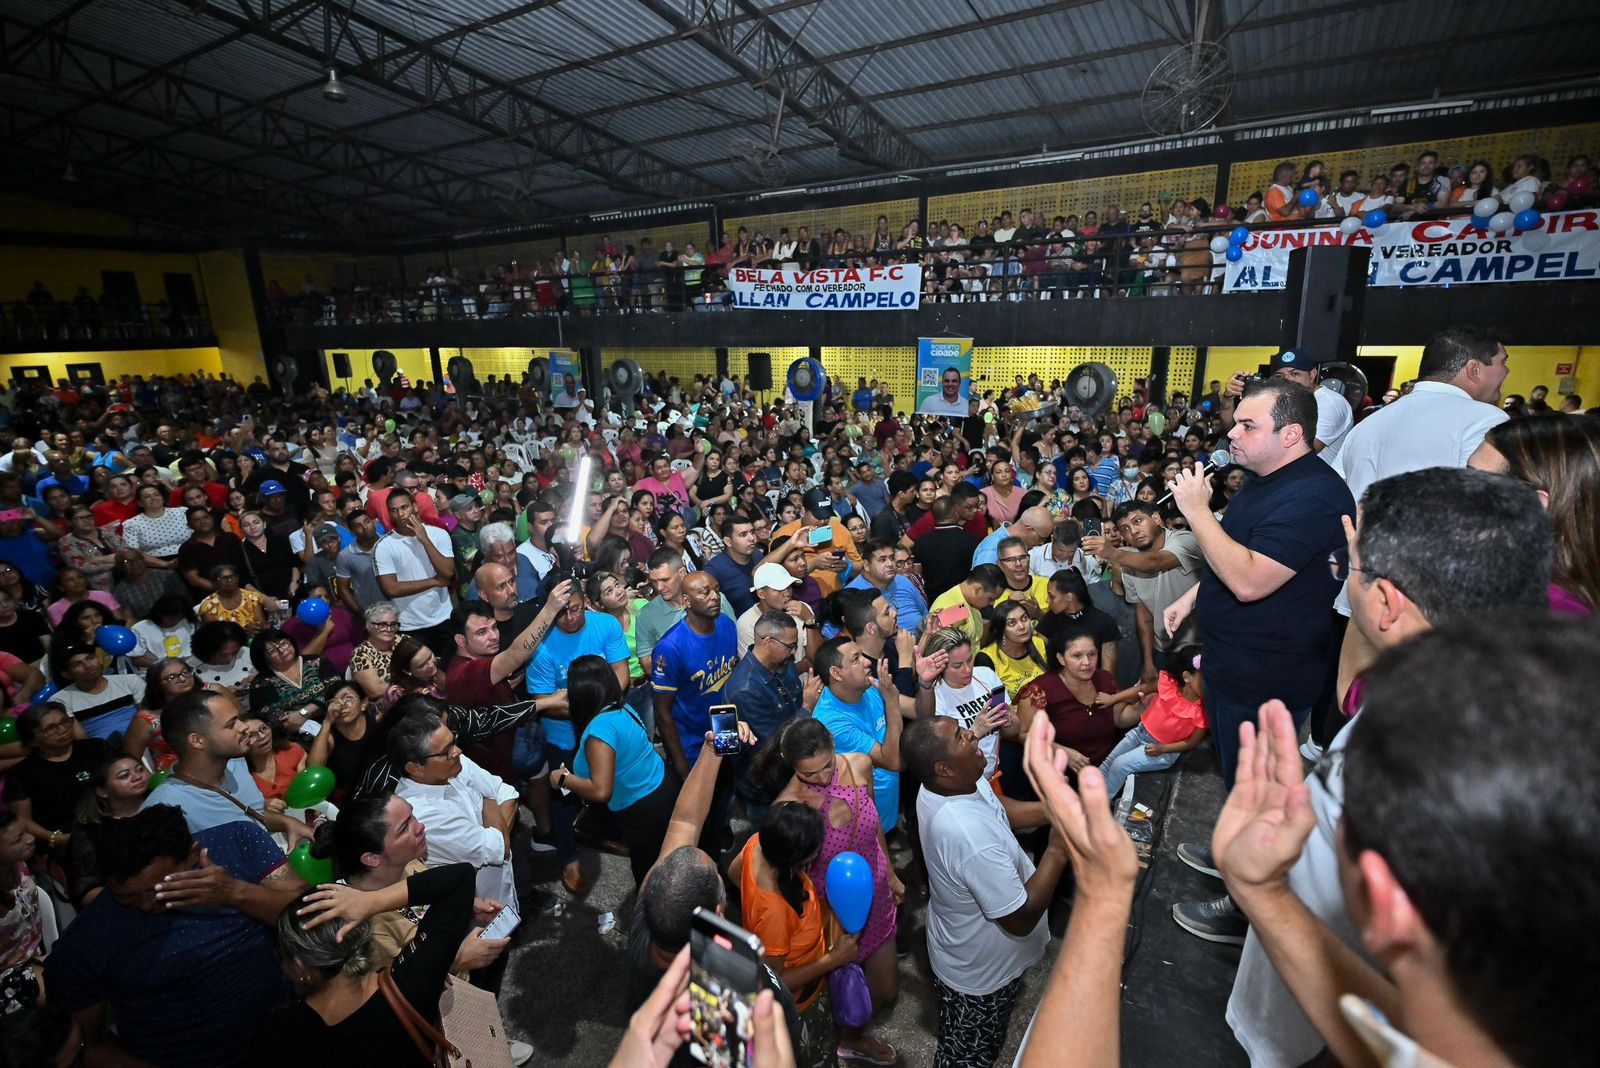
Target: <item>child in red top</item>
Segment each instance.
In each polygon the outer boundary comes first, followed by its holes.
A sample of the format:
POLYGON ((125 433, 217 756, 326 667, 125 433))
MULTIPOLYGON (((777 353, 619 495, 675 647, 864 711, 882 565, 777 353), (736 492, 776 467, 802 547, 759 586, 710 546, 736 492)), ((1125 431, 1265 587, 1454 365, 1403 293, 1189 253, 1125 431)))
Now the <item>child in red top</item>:
POLYGON ((1156 694, 1148 696, 1138 724, 1129 731, 1100 765, 1109 796, 1115 798, 1129 776, 1139 773, 1163 770, 1175 763, 1179 755, 1198 746, 1208 736, 1208 725, 1202 702, 1202 686, 1198 648, 1188 647, 1172 651, 1169 658, 1170 667, 1159 675, 1156 694))

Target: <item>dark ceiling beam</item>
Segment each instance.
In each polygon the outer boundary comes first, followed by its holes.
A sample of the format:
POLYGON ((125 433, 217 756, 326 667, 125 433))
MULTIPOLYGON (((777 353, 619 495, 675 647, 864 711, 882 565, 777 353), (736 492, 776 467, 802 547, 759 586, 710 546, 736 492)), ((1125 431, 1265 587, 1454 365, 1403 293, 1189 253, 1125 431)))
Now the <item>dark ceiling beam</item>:
MULTIPOLYGON (((129 61, 117 54, 73 40, 62 29, 35 34, 33 28, 0 15, 0 42, 25 33, 33 44, 13 51, 13 73, 42 80, 55 68, 54 88, 78 95, 81 102, 40 122, 60 128, 73 123, 88 107, 98 104, 162 122, 189 119, 184 128, 246 150, 248 155, 228 158, 236 168, 260 157, 283 157, 315 172, 303 178, 279 181, 303 187, 333 177, 422 201, 435 208, 493 221, 505 218, 502 210, 475 210, 475 204, 505 195, 505 187, 442 168, 425 154, 400 152, 342 135, 341 131, 273 110, 252 110, 247 99, 194 81, 175 72, 173 63, 157 68, 129 61), (75 73, 87 84, 78 84, 65 76, 75 73)), ((110 155, 74 163, 95 170, 116 170, 139 146, 127 144, 110 155)), ((24 130, 18 135, 25 139, 36 131, 24 130)))
MULTIPOLYGON (((356 10, 325 2, 320 5, 328 33, 357 54, 357 64, 336 63, 345 81, 359 80, 390 96, 462 123, 495 138, 522 145, 535 156, 546 156, 595 175, 610 186, 653 198, 708 196, 720 190, 692 173, 563 110, 460 62, 454 49, 425 47, 356 10)), ((282 30, 271 12, 246 15, 213 0, 199 0, 201 13, 230 27, 251 29, 255 37, 319 67, 328 62, 322 49, 282 30)))
POLYGON ((849 83, 810 53, 798 39, 760 11, 753 0, 635 0, 639 4, 736 72, 745 82, 835 141, 844 157, 885 169, 917 167, 929 162, 921 149, 898 129, 861 100, 849 83), (754 23, 730 29, 725 13, 737 11, 751 17, 754 23))
MULTIPOLYGON (((125 204, 110 196, 92 172, 81 175, 76 187, 57 181, 55 190, 79 199, 90 198, 98 208, 151 219, 188 230, 205 232, 215 227, 249 227, 262 217, 299 227, 322 227, 331 232, 343 232, 342 219, 329 213, 324 203, 297 190, 280 188, 267 177, 167 148, 139 147, 137 160, 152 186, 178 201, 174 208, 150 211, 148 202, 125 204)), ((11 104, 0 104, 0 128, 9 170, 36 170, 59 158, 63 146, 70 155, 91 155, 137 142, 128 135, 79 121, 66 129, 66 145, 55 139, 57 133, 37 123, 41 113, 11 104), (32 142, 20 138, 24 130, 33 130, 32 142)))

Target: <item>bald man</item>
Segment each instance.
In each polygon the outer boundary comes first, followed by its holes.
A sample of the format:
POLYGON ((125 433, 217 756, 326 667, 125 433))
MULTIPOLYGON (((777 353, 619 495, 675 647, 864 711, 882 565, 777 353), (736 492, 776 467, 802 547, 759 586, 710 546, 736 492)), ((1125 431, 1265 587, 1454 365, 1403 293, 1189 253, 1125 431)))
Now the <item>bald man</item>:
POLYGON ((1052 538, 1054 527, 1053 519, 1048 509, 1040 505, 1025 510, 1011 523, 1002 524, 981 541, 973 555, 973 566, 985 563, 993 564, 997 562, 998 546, 1003 539, 1014 536, 1022 539, 1029 551, 1052 538))

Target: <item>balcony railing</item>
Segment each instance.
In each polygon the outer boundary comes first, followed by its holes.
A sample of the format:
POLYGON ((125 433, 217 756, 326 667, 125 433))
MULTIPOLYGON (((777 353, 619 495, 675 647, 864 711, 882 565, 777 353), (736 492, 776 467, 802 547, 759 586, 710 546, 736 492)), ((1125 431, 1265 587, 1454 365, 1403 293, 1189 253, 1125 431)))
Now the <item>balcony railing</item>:
POLYGON ((179 308, 167 304, 35 301, 20 301, 0 305, 0 340, 11 346, 36 344, 42 347, 82 346, 97 343, 155 342, 197 342, 215 337, 208 309, 205 305, 179 308))

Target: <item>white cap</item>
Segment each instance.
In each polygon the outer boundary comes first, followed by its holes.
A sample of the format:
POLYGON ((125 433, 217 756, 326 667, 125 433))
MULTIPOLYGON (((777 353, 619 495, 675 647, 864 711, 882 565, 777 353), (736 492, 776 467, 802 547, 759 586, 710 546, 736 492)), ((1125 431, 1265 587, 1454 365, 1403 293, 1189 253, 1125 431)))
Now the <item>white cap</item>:
POLYGON ((799 583, 799 579, 793 576, 781 563, 762 563, 753 572, 752 592, 763 589, 784 589, 799 583))

